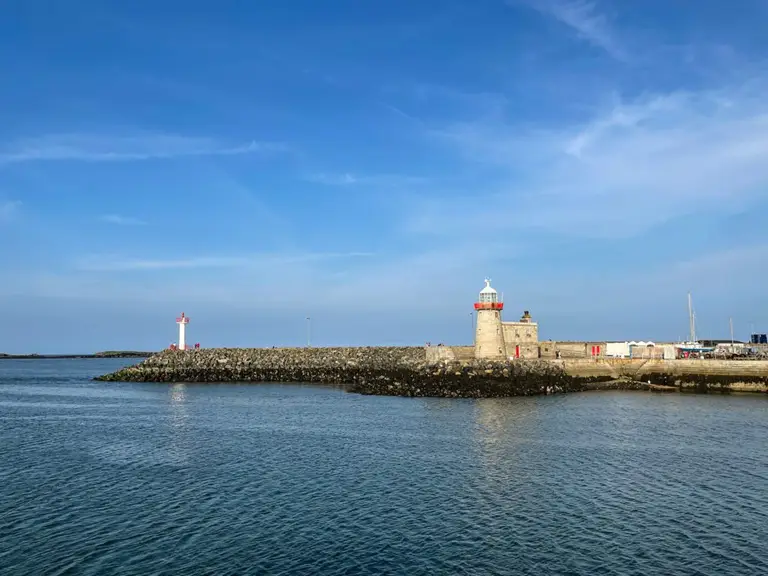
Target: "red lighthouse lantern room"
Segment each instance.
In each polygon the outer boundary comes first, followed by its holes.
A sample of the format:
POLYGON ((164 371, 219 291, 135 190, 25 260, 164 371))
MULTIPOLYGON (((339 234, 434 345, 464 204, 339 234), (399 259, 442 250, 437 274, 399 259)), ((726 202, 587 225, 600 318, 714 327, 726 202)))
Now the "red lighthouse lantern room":
POLYGON ((480 291, 478 300, 474 305, 475 310, 503 310, 504 304, 498 301, 498 295, 496 290, 490 286, 490 279, 486 278, 485 281, 485 287, 480 291))

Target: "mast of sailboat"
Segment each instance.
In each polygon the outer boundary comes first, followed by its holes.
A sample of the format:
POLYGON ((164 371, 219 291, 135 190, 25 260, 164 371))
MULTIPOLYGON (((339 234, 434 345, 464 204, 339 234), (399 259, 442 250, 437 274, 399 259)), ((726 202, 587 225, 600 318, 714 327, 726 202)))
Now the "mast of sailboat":
POLYGON ((734 344, 734 340, 733 325, 732 317, 730 317, 729 320, 730 331, 731 339, 731 351, 733 351, 734 344))
POLYGON ((693 311, 691 294, 689 291, 688 296, 689 323, 690 327, 690 339, 692 343, 696 343, 695 324, 695 316, 693 311))

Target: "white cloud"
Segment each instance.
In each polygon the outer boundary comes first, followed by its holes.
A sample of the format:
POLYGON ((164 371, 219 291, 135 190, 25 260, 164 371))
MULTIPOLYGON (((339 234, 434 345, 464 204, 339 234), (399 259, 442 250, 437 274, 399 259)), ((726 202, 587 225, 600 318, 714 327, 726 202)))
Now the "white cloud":
POLYGON ((488 165, 506 174, 506 182, 479 192, 471 199, 425 206, 414 225, 424 230, 447 231, 481 225, 488 231, 530 228, 586 236, 626 236, 636 234, 673 218, 697 212, 739 210, 750 203, 768 197, 768 104, 763 97, 764 81, 716 91, 648 95, 630 102, 619 102, 583 123, 552 130, 525 131, 512 124, 479 122, 454 124, 432 134, 457 149, 473 166, 488 165))
POLYGON ((305 179, 311 182, 332 186, 345 186, 364 185, 388 187, 393 187, 422 184, 428 182, 428 178, 416 176, 391 174, 357 175, 347 172, 339 174, 332 174, 320 173, 309 175, 305 179))
POLYGON ((343 186, 355 184, 359 182, 358 178, 349 173, 334 175, 322 173, 307 175, 306 180, 317 183, 322 184, 336 186, 343 186))
POLYGON ((117 225, 122 226, 141 226, 146 225, 146 222, 140 219, 114 214, 107 214, 109 215, 104 215, 99 218, 103 222, 117 225))
POLYGON ((263 254, 236 256, 207 256, 179 259, 135 259, 116 256, 101 255, 89 256, 81 258, 75 263, 75 268, 81 271, 97 272, 142 271, 217 268, 240 268, 245 269, 266 268, 291 264, 297 264, 338 259, 347 259, 374 256, 370 252, 350 252, 344 253, 263 254))
POLYGON ((24 139, 8 144, 0 150, 0 165, 36 161, 73 161, 98 162, 135 161, 193 156, 233 155, 286 150, 286 146, 280 143, 260 142, 253 141, 243 144, 228 144, 209 138, 154 134, 134 136, 118 136, 83 134, 54 134, 35 138, 24 139))
MULTIPOLYGON (((34 272, 28 271, 0 271, 0 297, 18 296, 111 302, 150 303, 188 307, 199 306, 232 309, 268 311, 306 309, 319 309, 327 305, 329 292, 332 286, 347 282, 345 276, 334 271, 355 270, 371 259, 370 253, 345 253, 266 254, 198 257, 183 259, 128 259, 103 255, 80 258, 70 269, 34 272)), ((356 307, 366 303, 364 295, 351 301, 356 307)))
MULTIPOLYGON (((575 31, 578 36, 595 46, 601 48, 616 60, 627 60, 627 55, 612 29, 607 17, 598 11, 597 3, 593 1, 581 0, 522 0, 526 4, 545 14, 549 15, 575 31)), ((509 4, 518 4, 521 0, 508 0, 509 4)))

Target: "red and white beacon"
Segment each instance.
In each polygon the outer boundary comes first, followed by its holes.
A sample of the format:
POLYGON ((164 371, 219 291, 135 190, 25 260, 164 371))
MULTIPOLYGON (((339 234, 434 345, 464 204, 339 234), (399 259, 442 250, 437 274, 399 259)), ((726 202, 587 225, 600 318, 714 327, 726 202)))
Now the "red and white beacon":
POLYGON ((182 312, 180 317, 177 317, 176 322, 179 326, 178 350, 185 350, 187 349, 185 336, 186 326, 189 322, 189 317, 185 317, 185 313, 182 312))

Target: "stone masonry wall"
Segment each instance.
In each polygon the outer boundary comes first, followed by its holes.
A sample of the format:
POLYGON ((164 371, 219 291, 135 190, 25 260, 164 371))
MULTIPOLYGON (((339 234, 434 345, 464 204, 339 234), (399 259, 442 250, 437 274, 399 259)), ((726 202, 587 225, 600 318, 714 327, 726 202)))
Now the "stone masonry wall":
POLYGON ((520 358, 534 359, 539 358, 538 337, 538 324, 531 322, 502 322, 506 347, 507 356, 511 357, 515 357, 516 353, 516 349, 519 345, 520 358))
POLYGON ((504 332, 502 328, 500 310, 478 310, 476 320, 475 351, 476 358, 503 359, 506 357, 506 348, 504 340, 504 332))
POLYGON ((588 349, 586 342, 555 342, 555 351, 559 350, 561 358, 586 358, 588 349))
POLYGON ((456 355, 454 347, 444 346, 437 346, 427 346, 425 349, 425 358, 427 362, 434 363, 444 361, 456 361, 456 355))
POLYGON ((609 377, 619 379, 627 379, 648 384, 672 387, 685 391, 693 390, 702 392, 713 391, 721 391, 768 392, 768 360, 701 360, 679 359, 668 360, 658 359, 626 359, 622 358, 598 359, 567 359, 553 362, 560 364, 568 375, 575 377, 609 377))
POLYGON ((474 346, 427 346, 425 349, 425 357, 427 362, 434 363, 444 361, 451 361, 468 362, 474 360, 474 354, 475 350, 474 346))

